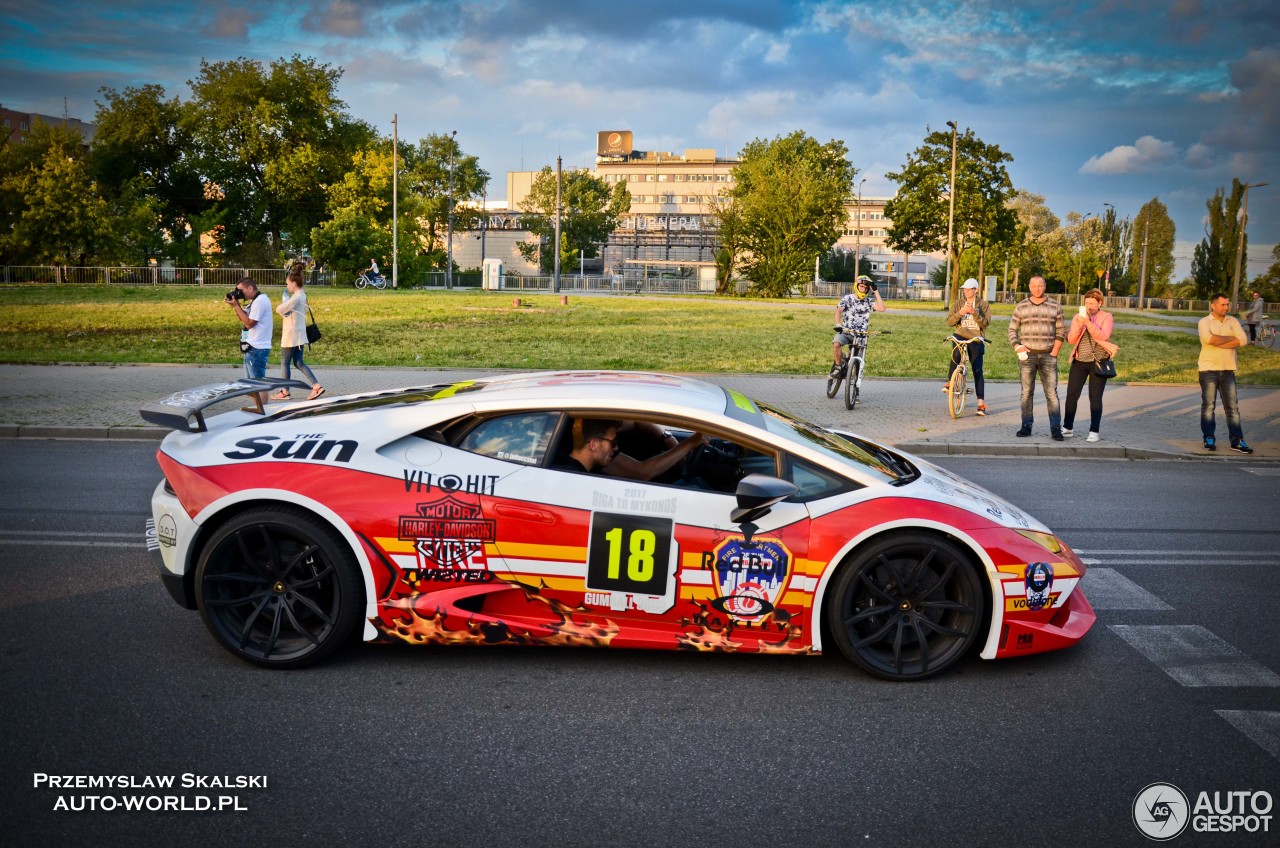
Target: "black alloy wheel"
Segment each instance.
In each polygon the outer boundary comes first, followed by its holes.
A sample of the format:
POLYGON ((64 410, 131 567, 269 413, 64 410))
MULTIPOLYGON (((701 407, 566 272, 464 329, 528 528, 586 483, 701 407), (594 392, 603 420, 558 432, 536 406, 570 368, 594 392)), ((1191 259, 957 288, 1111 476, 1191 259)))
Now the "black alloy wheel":
POLYGON ((965 655, 977 637, 985 617, 988 593, 983 580, 969 557, 955 544, 940 537, 893 535, 874 542, 841 570, 831 586, 826 605, 831 634, 842 652, 859 667, 876 676, 892 680, 922 680, 944 671, 965 655))
POLYGON ((265 667, 286 668, 305 666, 327 657, 351 639, 362 617, 363 591, 357 568, 348 546, 332 528, 301 510, 283 506, 256 508, 240 514, 215 531, 200 556, 195 577, 198 607, 207 627, 226 648, 243 659, 265 667))

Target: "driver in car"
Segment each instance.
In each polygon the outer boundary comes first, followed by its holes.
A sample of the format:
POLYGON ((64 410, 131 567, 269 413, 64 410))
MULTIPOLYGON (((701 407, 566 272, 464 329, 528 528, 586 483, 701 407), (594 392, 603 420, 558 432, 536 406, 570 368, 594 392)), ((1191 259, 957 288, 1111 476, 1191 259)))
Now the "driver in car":
POLYGON ((708 442, 702 434, 694 433, 682 441, 678 441, 675 436, 652 422, 623 422, 619 428, 620 432, 631 431, 648 437, 650 441, 668 446, 666 450, 641 461, 619 450, 603 470, 606 475, 641 481, 651 481, 681 463, 697 448, 708 442))
POLYGON ((606 419, 578 419, 573 422, 571 433, 572 448, 562 467, 567 470, 589 473, 600 473, 614 458, 617 453, 617 432, 622 422, 606 419))

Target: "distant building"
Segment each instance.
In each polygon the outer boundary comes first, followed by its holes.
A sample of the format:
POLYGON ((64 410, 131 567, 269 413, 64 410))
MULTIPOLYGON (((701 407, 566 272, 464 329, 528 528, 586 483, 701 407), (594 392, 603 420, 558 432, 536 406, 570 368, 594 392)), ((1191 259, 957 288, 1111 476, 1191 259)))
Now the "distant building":
POLYGON ((52 126, 62 125, 75 130, 80 134, 86 147, 90 145, 96 133, 96 124, 87 123, 76 118, 50 116, 37 113, 18 112, 0 105, 0 124, 8 135, 11 142, 18 143, 26 140, 32 128, 37 122, 52 126))
MULTIPOLYGON (((602 249, 603 262, 588 260, 587 273, 615 273, 645 265, 657 268, 713 264, 718 244, 715 219, 709 202, 724 189, 733 186, 733 171, 740 159, 718 157, 713 148, 689 148, 681 155, 668 152, 635 150, 630 130, 598 132, 597 154, 593 175, 611 185, 623 181, 632 197, 631 208, 602 249)), ((889 252, 884 240, 891 223, 883 214, 888 197, 863 197, 860 204, 852 200, 847 204, 848 220, 833 249, 853 253, 856 246, 870 263, 875 277, 904 284, 925 281, 933 268, 944 261, 940 254, 906 256, 889 252)), ((528 238, 527 232, 518 229, 518 218, 538 171, 520 171, 507 173, 507 211, 490 210, 490 238, 495 228, 505 230, 512 243, 528 238)), ((460 236, 455 235, 455 259, 459 259, 460 236)), ((562 274, 577 273, 582 269, 562 269, 562 274)), ((468 259, 474 250, 464 250, 468 259)))

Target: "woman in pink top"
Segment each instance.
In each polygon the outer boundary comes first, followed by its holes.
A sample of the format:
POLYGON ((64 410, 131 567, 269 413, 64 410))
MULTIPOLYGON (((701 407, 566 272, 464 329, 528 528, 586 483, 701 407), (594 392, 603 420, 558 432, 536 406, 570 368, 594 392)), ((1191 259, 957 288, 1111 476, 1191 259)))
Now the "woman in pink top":
POLYGON ((1106 347, 1114 348, 1109 342, 1114 324, 1113 316, 1102 309, 1104 295, 1099 289, 1093 289, 1085 295, 1083 308, 1079 314, 1073 316, 1066 340, 1073 345, 1064 412, 1062 433, 1064 437, 1072 436, 1077 405, 1082 388, 1087 378, 1089 386, 1090 428, 1087 442, 1099 442, 1099 431, 1102 412, 1102 398, 1107 380, 1094 372, 1094 361, 1110 358, 1106 347))

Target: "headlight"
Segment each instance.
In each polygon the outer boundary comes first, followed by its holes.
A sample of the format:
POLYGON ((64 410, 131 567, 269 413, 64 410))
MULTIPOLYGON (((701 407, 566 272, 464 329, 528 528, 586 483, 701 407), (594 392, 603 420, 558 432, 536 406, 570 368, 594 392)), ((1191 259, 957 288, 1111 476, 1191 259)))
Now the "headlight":
POLYGON ((1052 534, 1028 530, 1016 530, 1015 532, 1032 541, 1054 554, 1061 553, 1064 547, 1062 543, 1052 534))

